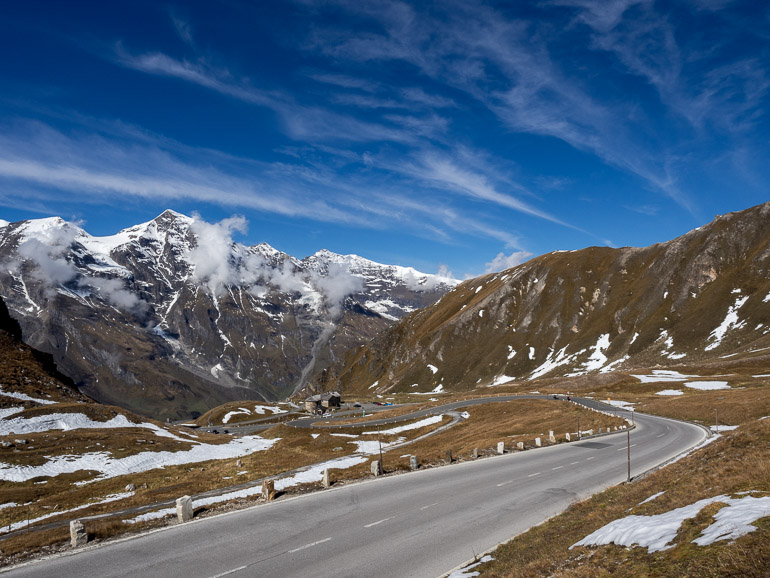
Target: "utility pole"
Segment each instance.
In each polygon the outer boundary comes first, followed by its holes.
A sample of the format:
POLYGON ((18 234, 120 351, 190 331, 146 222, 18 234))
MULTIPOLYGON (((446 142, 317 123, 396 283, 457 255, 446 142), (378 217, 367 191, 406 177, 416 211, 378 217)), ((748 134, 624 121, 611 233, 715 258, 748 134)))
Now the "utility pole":
POLYGON ((630 483, 631 479, 631 467, 630 444, 630 429, 627 429, 627 482, 630 483))

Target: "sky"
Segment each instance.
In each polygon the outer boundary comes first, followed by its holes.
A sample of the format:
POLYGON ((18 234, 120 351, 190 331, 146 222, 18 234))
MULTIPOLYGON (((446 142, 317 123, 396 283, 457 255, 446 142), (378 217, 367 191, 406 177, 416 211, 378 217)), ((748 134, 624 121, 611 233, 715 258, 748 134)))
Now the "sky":
POLYGON ((0 3, 0 218, 10 221, 55 216, 78 222, 93 235, 106 235, 153 218, 168 208, 214 223, 237 216, 249 223, 234 239, 247 245, 265 242, 300 259, 322 248, 430 272, 447 271, 459 278, 500 270, 547 252, 594 246, 643 246, 672 239, 725 213, 768 201, 770 132, 767 114, 770 79, 770 6, 756 1, 547 0, 540 2, 301 0, 193 2, 41 2, 0 3))

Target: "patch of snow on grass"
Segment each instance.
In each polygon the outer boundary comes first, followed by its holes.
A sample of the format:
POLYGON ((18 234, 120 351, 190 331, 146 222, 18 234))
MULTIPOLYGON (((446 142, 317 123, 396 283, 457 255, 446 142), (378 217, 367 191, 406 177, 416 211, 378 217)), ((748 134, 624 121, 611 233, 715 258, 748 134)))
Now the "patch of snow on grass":
POLYGON ((106 479, 174 465, 181 465, 212 460, 230 459, 269 449, 281 438, 267 439, 256 436, 243 436, 232 440, 225 444, 213 444, 195 443, 191 449, 175 452, 166 451, 152 452, 144 452, 116 459, 106 452, 92 452, 76 455, 64 455, 52 457, 44 464, 36 466, 16 466, 0 463, 0 479, 10 481, 21 482, 37 477, 52 477, 62 474, 85 470, 99 472, 98 479, 106 479))
POLYGON ((668 382, 675 382, 684 381, 690 378, 699 377, 694 375, 688 375, 682 374, 676 371, 666 370, 653 370, 651 375, 631 375, 638 379, 643 383, 668 382))
POLYGON ((369 391, 370 390, 376 387, 379 383, 379 381, 378 380, 368 387, 369 391))
POLYGON ((474 563, 459 570, 457 570, 449 574, 447 578, 470 578, 475 577, 480 575, 480 572, 472 571, 472 570, 480 565, 495 560, 492 556, 488 555, 484 555, 479 561, 474 563))
POLYGON ((707 498, 690 505, 675 509, 662 514, 650 516, 641 516, 633 515, 611 522, 570 547, 613 544, 629 547, 635 545, 648 548, 649 553, 667 550, 675 547, 672 543, 684 521, 695 517, 705 507, 714 503, 726 504, 713 517, 715 521, 692 542, 700 546, 706 546, 720 540, 734 540, 758 529, 751 524, 761 518, 770 516, 770 497, 755 498, 751 496, 736 498, 721 495, 711 498, 707 498))
MULTIPOLYGON (((397 434, 406 431, 417 429, 442 422, 443 416, 441 415, 437 415, 426 418, 414 423, 396 427, 386 430, 381 430, 379 433, 388 435, 397 434)), ((363 435, 374 435, 378 434, 378 431, 370 431, 366 432, 363 432, 363 435)))
POLYGON ((124 492, 126 493, 121 493, 109 495, 102 500, 86 504, 67 510, 55 511, 30 520, 25 520, 7 525, 0 528, 0 532, 3 533, 11 532, 18 529, 45 519, 80 510, 97 505, 116 501, 133 496, 134 492, 124 492))
POLYGON ((686 387, 699 390, 712 390, 731 389, 726 381, 694 381, 692 382, 688 382, 684 384, 686 387))
POLYGON ((736 425, 723 425, 719 424, 721 425, 714 425, 710 426, 711 431, 718 433, 720 432, 727 431, 731 431, 735 430, 740 426, 736 425))
POLYGON ((594 346, 593 352, 586 363, 584 365, 584 369, 587 371, 597 370, 604 366, 607 362, 607 358, 603 353, 610 345, 609 334, 607 333, 601 335, 594 346))
POLYGON ((495 378, 495 379, 490 385, 490 387, 498 386, 511 381, 513 381, 516 379, 514 377, 508 376, 503 374, 495 378))
POLYGON ((314 433, 312 435, 311 433, 311 437, 314 439, 316 439, 322 434, 314 433))
POLYGON ((656 395, 669 396, 676 396, 683 395, 683 391, 679 390, 671 389, 667 389, 657 392, 656 391, 656 395))
POLYGON ((638 504, 638 505, 642 505, 651 501, 659 497, 665 493, 665 489, 664 491, 659 492, 647 498, 638 504))
POLYGON ((624 356, 608 364, 598 371, 601 373, 608 373, 616 369, 620 365, 629 359, 629 355, 624 355, 624 356))
POLYGON ((765 378, 770 377, 770 374, 757 374, 759 375, 754 375, 751 377, 756 378, 765 378))
MULTIPOLYGON (((353 444, 357 446, 357 453, 369 455, 379 454, 380 448, 380 442, 376 441, 352 441, 348 444, 353 444)), ((390 442, 382 442, 381 445, 383 451, 392 446, 397 445, 405 441, 405 437, 400 437, 395 440, 390 442)))
POLYGON ((633 336, 630 342, 629 341, 629 345, 634 343, 638 337, 639 335, 639 333, 637 331, 633 336))
POLYGON ((649 553, 667 550, 675 546, 669 542, 675 539, 681 525, 685 520, 694 518, 703 508, 712 503, 726 498, 726 496, 719 496, 715 498, 703 499, 693 504, 672 510, 662 514, 650 516, 633 515, 613 521, 592 533, 570 547, 571 549, 577 546, 595 546, 613 544, 629 547, 636 545, 648 548, 649 553))
POLYGON ((12 392, 5 391, 0 385, 0 395, 16 399, 23 401, 30 401, 45 405, 58 403, 54 401, 41 399, 32 397, 22 393, 12 392))
POLYGON ((274 406, 254 405, 253 412, 257 414, 266 414, 268 411, 274 414, 288 413, 288 410, 274 406))
POLYGON ((535 358, 535 349, 534 347, 530 347, 529 350, 529 358, 530 360, 534 360, 535 358))
POLYGON ((745 321, 739 321, 737 312, 745 303, 748 299, 748 295, 747 297, 738 298, 733 305, 729 307, 726 317, 720 325, 711 332, 708 339, 713 342, 705 347, 705 351, 709 351, 719 346, 727 331, 734 328, 739 328, 745 326, 745 321))
POLYGON ((249 409, 243 408, 239 408, 239 410, 229 412, 224 416, 222 420, 222 424, 227 424, 232 417, 236 415, 250 415, 251 413, 249 409))
POLYGON ((743 498, 727 500, 727 506, 719 510, 714 516, 715 522, 705 529, 693 542, 700 546, 708 545, 719 540, 734 540, 757 529, 752 523, 761 518, 770 516, 770 497, 756 498, 749 496, 743 498))
POLYGON ((438 386, 431 391, 431 393, 440 393, 444 391, 443 386, 443 384, 439 384, 438 386))
POLYGON ((358 438, 359 436, 355 434, 335 433, 331 433, 330 435, 334 437, 353 438, 358 438))
POLYGON ((483 309, 479 311, 479 317, 482 318, 483 318, 484 314, 484 310, 483 309))
MULTIPOLYGON (((544 375, 558 367, 573 362, 574 356, 565 354, 567 346, 565 346, 554 355, 554 351, 551 350, 545 361, 531 373, 530 378, 535 379, 544 375)), ((535 350, 531 348, 531 353, 535 350)))
POLYGON ((431 364, 427 364, 428 370, 429 368, 434 375, 438 372, 438 368, 435 366, 431 364))
POLYGON ((516 352, 511 345, 508 345, 508 352, 507 359, 510 360, 514 358, 516 354, 516 352))

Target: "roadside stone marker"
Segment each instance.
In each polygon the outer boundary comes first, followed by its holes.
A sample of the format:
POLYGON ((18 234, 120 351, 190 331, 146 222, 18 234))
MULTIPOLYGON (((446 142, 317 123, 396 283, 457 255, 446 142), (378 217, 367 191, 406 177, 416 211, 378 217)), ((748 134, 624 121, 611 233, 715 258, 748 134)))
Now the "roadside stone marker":
POLYGON ((452 463, 453 459, 452 453, 451 449, 447 449, 446 452, 446 459, 447 463, 452 463))
POLYGON ((374 476, 378 476, 382 474, 382 471, 381 466, 379 460, 375 460, 371 462, 371 472, 374 476))
POLYGON ((178 522, 183 523, 188 521, 192 519, 193 515, 193 509, 191 496, 187 495, 180 498, 176 500, 176 511, 178 522))
POLYGON ((517 449, 520 450, 524 450, 524 443, 522 442, 517 442, 517 449))
POLYGON ((568 442, 571 441, 571 437, 569 432, 568 431, 565 435, 566 439, 568 442))
POLYGON ((474 459, 478 459, 479 457, 479 448, 474 448, 472 452, 472 458, 474 459))
POLYGON ((236 462, 236 466, 237 468, 241 468, 242 466, 242 460, 240 459, 239 458, 236 462))
POLYGON ((589 429, 584 432, 583 433, 588 436, 592 436, 594 432, 593 429, 589 429))
POLYGON ((83 523, 78 520, 70 521, 71 547, 76 548, 84 545, 88 542, 88 537, 85 529, 83 523))
POLYGON ((498 442, 497 447, 497 453, 501 455, 504 454, 504 442, 498 442))
POLYGON ((556 439, 552 430, 550 430, 549 433, 549 442, 552 443, 556 443, 556 439))
POLYGON ((535 439, 535 443, 536 447, 542 447, 541 437, 536 437, 535 439))
POLYGON ((412 455, 410 457, 410 468, 412 471, 417 470, 419 466, 418 461, 416 456, 412 455))
POLYGON ((274 501, 276 494, 275 487, 275 483, 273 479, 265 479, 262 484, 262 495, 263 499, 267 502, 274 501))
POLYGON ((324 488, 328 488, 332 485, 331 484, 329 469, 325 469, 323 474, 323 478, 322 483, 324 488))

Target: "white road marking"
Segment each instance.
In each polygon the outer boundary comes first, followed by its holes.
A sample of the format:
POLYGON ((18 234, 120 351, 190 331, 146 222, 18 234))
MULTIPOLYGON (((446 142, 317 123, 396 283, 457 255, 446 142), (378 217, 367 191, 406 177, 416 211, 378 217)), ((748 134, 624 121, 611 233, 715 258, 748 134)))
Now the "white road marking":
POLYGON ((389 517, 370 524, 364 526, 364 528, 369 528, 377 525, 389 520, 394 519, 394 517, 389 517))
POLYGON ((570 465, 575 465, 581 463, 578 461, 574 461, 576 462, 571 462, 570 465))
POLYGON ((498 487, 500 487, 508 484, 513 483, 514 480, 510 480, 496 485, 498 487))
POLYGON ((666 436, 664 435, 666 434, 661 434, 655 437, 657 437, 658 438, 666 436))
POLYGON ((552 468, 552 471, 560 469, 564 467, 565 466, 560 466, 552 468))
POLYGON ((211 578, 219 578, 236 573, 236 572, 247 569, 249 567, 245 565, 210 577, 211 578))
POLYGON ((438 505, 438 503, 434 503, 427 505, 420 508, 420 510, 424 510, 436 505, 438 505))
POLYGON ((329 541, 333 538, 330 537, 325 539, 321 540, 308 544, 305 545, 295 549, 289 550, 288 553, 293 553, 312 547, 316 546, 329 541))
POLYGON ((591 456, 593 457, 589 457, 585 460, 587 461, 595 459, 595 456, 591 456))
MULTIPOLYGON (((617 450, 618 451, 626 451, 627 449, 627 447, 624 447, 617 450)), ((635 447, 638 445, 636 444, 631 444, 630 447, 635 447)))
POLYGON ((527 476, 528 477, 533 477, 541 474, 539 473, 541 472, 536 472, 538 473, 534 473, 527 476))

